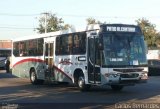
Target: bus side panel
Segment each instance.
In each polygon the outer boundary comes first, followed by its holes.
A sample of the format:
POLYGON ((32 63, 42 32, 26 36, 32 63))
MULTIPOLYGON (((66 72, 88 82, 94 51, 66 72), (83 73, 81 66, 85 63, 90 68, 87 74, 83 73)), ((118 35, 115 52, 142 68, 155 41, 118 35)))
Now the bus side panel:
POLYGON ((26 63, 19 64, 13 67, 12 70, 12 74, 17 76, 20 77, 24 77, 28 78, 29 76, 29 74, 27 70, 28 64, 28 62, 24 62, 26 63))
POLYGON ((72 78, 70 74, 71 73, 71 69, 72 63, 70 63, 69 56, 56 56, 55 59, 54 69, 55 75, 55 81, 64 82, 71 82, 72 80, 72 78))
POLYGON ((71 82, 73 83, 74 77, 74 73, 76 69, 77 69, 81 70, 85 77, 86 77, 87 73, 86 75, 85 66, 87 65, 86 63, 86 59, 85 61, 81 61, 77 60, 80 58, 78 57, 86 57, 81 55, 79 56, 77 55, 67 55, 65 56, 56 56, 55 59, 55 66, 60 70, 56 70, 55 75, 55 79, 56 81, 71 82))
POLYGON ((20 58, 17 58, 17 60, 12 61, 17 63, 13 63, 12 74, 17 76, 20 77, 24 77, 29 78, 30 76, 30 72, 31 68, 35 69, 37 75, 37 79, 43 79, 45 78, 44 74, 45 76, 45 68, 46 68, 44 63, 43 60, 39 59, 29 58, 22 58, 24 59, 20 58), (41 62, 38 62, 39 61, 41 62))

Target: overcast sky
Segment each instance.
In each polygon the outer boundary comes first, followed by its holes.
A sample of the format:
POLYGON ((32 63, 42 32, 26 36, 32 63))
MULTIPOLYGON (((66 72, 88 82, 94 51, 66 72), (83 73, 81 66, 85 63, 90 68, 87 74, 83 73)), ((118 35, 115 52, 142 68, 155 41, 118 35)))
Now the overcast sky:
POLYGON ((58 17, 63 19, 65 23, 73 25, 78 28, 81 27, 85 27, 86 25, 86 19, 90 17, 92 17, 102 22, 111 23, 119 23, 136 24, 135 20, 139 19, 140 18, 145 18, 151 22, 151 23, 156 25, 158 31, 160 31, 160 0, 1 0, 0 3, 1 8, 0 9, 0 40, 11 39, 18 37, 35 34, 34 28, 38 27, 38 19, 43 15, 40 13, 46 12, 50 12, 55 13, 58 17))

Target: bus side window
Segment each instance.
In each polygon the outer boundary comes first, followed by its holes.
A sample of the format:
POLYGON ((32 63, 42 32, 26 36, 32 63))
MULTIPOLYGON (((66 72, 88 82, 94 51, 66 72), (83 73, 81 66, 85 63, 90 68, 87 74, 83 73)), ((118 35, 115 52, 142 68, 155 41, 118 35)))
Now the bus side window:
POLYGON ((19 50, 18 45, 19 47, 19 42, 15 42, 13 45, 13 52, 14 56, 19 56, 19 50))
POLYGON ((86 52, 86 33, 84 32, 82 33, 80 33, 79 40, 79 49, 81 54, 86 52))
POLYGON ((81 54, 85 53, 86 49, 86 35, 83 31, 82 33, 77 33, 79 34, 74 35, 74 43, 73 54, 81 54))
POLYGON ((56 39, 56 52, 55 50, 57 56, 58 55, 59 55, 61 50, 60 43, 60 37, 59 35, 56 39))
POLYGON ((43 55, 43 48, 44 40, 42 39, 38 39, 37 48, 37 55, 39 56, 43 55))
POLYGON ((74 36, 74 42, 73 53, 76 54, 79 52, 79 38, 77 34, 75 35, 74 36))
POLYGON ((72 35, 69 35, 68 38, 68 44, 67 42, 68 48, 68 52, 67 50, 68 53, 66 54, 71 54, 72 52, 73 45, 72 41, 73 43, 72 39, 72 35))
POLYGON ((60 47, 61 45, 62 51, 62 55, 64 55, 68 54, 68 42, 67 44, 68 40, 68 36, 66 35, 65 35, 61 37, 61 42, 62 40, 60 47))
POLYGON ((24 55, 24 51, 22 50, 20 50, 20 52, 19 56, 23 56, 24 55))

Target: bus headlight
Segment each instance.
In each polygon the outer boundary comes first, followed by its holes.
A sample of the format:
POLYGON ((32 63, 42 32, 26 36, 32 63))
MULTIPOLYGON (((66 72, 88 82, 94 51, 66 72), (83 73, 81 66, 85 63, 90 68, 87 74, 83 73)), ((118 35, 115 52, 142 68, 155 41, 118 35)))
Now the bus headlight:
POLYGON ((141 75, 141 79, 148 79, 148 75, 147 72, 143 72, 141 75))

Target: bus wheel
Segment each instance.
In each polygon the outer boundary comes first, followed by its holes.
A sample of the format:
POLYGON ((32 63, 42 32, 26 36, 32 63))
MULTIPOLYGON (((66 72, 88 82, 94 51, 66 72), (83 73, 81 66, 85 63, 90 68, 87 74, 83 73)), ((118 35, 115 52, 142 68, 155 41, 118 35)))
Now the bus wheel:
POLYGON ((30 80, 32 84, 36 85, 40 85, 44 83, 44 80, 41 80, 37 79, 37 77, 36 73, 34 69, 32 69, 30 73, 30 80))
POLYGON ((36 73, 34 69, 32 69, 30 73, 30 80, 32 84, 37 84, 38 82, 36 73))
POLYGON ((117 91, 118 91, 122 90, 124 86, 118 85, 111 85, 112 90, 117 91))
POLYGON ((83 76, 80 76, 78 79, 78 86, 81 91, 85 91, 89 90, 90 86, 90 85, 85 84, 85 81, 83 76))

